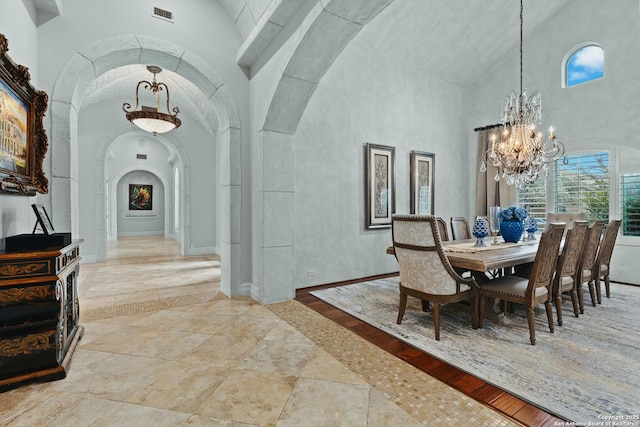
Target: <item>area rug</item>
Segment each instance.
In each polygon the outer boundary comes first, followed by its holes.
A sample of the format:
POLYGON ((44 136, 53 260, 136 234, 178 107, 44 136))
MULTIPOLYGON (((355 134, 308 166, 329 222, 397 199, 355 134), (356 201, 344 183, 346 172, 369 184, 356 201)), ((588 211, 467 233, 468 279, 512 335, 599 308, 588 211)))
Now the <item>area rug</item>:
MULTIPOLYGON (((588 303, 579 318, 574 317, 570 301, 566 301, 563 308, 563 327, 555 326, 555 333, 550 333, 544 308, 536 310, 536 346, 530 345, 526 313, 517 307, 506 316, 487 310, 483 329, 473 330, 468 308, 460 304, 448 304, 441 309, 441 341, 434 340, 432 311, 422 312, 419 300, 411 297, 401 326, 396 324, 399 294, 397 277, 366 282, 310 292, 315 296, 348 313, 435 357, 523 399, 555 415, 581 425, 606 425, 606 420, 627 423, 610 425, 640 425, 640 421, 633 421, 640 413, 640 287, 611 284, 611 298, 603 297, 603 303, 595 307, 588 303)), ((585 296, 589 301, 588 290, 585 296)))

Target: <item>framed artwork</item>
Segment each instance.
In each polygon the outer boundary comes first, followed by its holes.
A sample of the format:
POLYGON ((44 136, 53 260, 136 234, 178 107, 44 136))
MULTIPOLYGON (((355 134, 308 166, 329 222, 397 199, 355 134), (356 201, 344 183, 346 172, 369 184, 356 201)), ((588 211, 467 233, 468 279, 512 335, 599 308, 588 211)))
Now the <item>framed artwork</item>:
POLYGON ((153 186, 148 184, 129 184, 129 193, 128 202, 129 210, 140 211, 148 211, 152 210, 153 198, 153 186))
POLYGON ((391 217, 395 210, 395 187, 394 178, 395 168, 394 164, 395 158, 395 148, 387 146, 372 144, 366 144, 366 159, 365 163, 366 169, 366 228, 370 229, 391 227, 391 217))
POLYGON ((434 154, 425 152, 415 151, 410 152, 410 214, 430 215, 434 215, 434 154))
POLYGON ((43 194, 48 192, 48 181, 44 174, 42 167, 48 144, 46 135, 43 125, 43 118, 47 107, 48 97, 45 92, 35 90, 30 83, 30 75, 27 67, 15 64, 7 54, 8 48, 8 42, 4 35, 0 34, 0 192, 32 196, 38 192, 43 194))
POLYGON ((48 215, 44 206, 40 204, 31 204, 37 219, 36 227, 34 227, 34 231, 39 224, 45 235, 51 235, 55 233, 55 231, 51 221, 48 215))

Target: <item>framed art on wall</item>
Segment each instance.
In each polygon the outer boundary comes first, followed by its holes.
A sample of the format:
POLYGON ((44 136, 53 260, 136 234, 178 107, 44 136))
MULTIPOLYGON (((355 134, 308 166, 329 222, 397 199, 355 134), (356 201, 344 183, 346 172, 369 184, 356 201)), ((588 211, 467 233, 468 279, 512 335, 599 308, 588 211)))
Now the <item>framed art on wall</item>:
POLYGON ((430 215, 434 215, 434 154, 425 152, 415 151, 410 152, 410 214, 430 215))
POLYGON ((30 75, 27 67, 15 64, 7 54, 8 48, 8 42, 4 35, 0 34, 0 192, 26 195, 31 196, 38 192, 43 194, 48 192, 48 181, 44 174, 42 167, 48 144, 46 135, 43 125, 43 118, 47 107, 48 97, 45 92, 35 90, 30 83, 30 75))
POLYGON ((129 210, 142 211, 140 210, 148 211, 152 210, 153 202, 153 185, 145 184, 129 184, 129 210))
POLYGON ((395 148, 388 146, 372 144, 366 144, 366 159, 365 163, 366 171, 366 229, 385 228, 391 227, 391 217, 395 210, 395 187, 394 178, 395 168, 394 164, 395 158, 395 148))

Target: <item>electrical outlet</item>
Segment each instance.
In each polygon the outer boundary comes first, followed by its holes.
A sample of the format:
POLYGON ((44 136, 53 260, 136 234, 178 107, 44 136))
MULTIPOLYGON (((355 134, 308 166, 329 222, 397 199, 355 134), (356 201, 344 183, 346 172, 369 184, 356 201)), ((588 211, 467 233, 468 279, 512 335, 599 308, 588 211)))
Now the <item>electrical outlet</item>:
POLYGON ((314 276, 316 275, 316 271, 312 269, 308 270, 307 271, 307 276, 312 277, 310 276, 314 276))

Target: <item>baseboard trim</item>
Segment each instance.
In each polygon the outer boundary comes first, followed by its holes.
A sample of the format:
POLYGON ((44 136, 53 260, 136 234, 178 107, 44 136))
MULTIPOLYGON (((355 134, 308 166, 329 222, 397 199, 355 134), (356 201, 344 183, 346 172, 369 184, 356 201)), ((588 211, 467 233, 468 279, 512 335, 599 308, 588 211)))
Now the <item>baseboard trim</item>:
POLYGON ((81 264, 96 263, 97 261, 97 256, 95 255, 82 255, 81 253, 81 258, 80 262, 81 264))
POLYGON ((326 284, 318 285, 314 285, 307 287, 301 287, 296 289, 296 294, 298 290, 302 290, 304 294, 308 293, 314 290, 336 287, 345 285, 386 278, 398 276, 400 272, 392 272, 388 273, 370 276, 342 281, 334 282, 326 284))
POLYGON ((219 248, 215 247, 201 247, 199 248, 189 248, 188 250, 188 254, 193 256, 194 255, 204 255, 215 254, 219 255, 219 248))
POLYGON ((144 231, 140 232, 118 232, 118 237, 135 237, 154 236, 163 236, 164 238, 164 231, 144 231))

